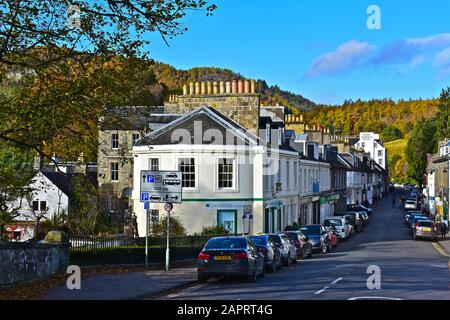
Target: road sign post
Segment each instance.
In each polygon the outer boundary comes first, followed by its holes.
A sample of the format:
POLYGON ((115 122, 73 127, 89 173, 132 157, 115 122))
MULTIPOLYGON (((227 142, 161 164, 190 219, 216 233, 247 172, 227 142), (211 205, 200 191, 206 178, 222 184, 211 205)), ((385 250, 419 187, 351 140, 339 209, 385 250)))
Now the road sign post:
POLYGON ((166 271, 169 271, 170 261, 170 249, 169 244, 170 234, 169 236, 170 230, 170 213, 173 208, 173 204, 171 203, 166 203, 164 207, 167 213, 167 222, 166 249, 166 271))
POLYGON ((149 228, 149 210, 146 210, 146 229, 145 246, 145 266, 148 266, 148 246, 149 228))

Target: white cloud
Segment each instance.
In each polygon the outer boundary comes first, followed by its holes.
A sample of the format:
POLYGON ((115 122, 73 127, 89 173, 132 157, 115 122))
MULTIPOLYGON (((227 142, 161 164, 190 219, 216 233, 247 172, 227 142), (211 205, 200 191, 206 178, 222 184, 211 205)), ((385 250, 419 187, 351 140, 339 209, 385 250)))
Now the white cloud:
POLYGON ((370 55, 373 51, 375 47, 366 42, 362 42, 354 40, 341 44, 335 51, 326 54, 314 61, 309 71, 303 76, 306 78, 314 78, 320 76, 338 74, 349 70, 363 63, 370 55))

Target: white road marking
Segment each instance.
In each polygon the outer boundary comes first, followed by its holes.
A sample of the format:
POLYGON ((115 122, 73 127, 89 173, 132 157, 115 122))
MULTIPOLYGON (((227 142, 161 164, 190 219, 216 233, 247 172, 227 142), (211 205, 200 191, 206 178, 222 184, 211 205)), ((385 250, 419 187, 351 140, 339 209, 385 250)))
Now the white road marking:
POLYGON ((341 281, 344 278, 340 277, 336 279, 328 285, 323 288, 322 289, 315 292, 315 293, 313 294, 318 295, 329 289, 331 285, 334 285, 341 281))
POLYGON ((388 297, 372 296, 363 296, 359 297, 353 297, 346 300, 401 300, 403 299, 397 298, 388 297))

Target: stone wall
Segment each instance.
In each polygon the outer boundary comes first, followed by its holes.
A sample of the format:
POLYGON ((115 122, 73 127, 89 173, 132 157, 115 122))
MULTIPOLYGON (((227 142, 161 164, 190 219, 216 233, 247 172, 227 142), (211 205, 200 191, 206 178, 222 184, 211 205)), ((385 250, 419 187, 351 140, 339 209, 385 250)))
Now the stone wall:
POLYGON ((69 264, 69 244, 28 243, 4 243, 0 242, 0 288, 12 286, 20 283, 33 281, 44 278, 61 270, 65 270, 69 264))

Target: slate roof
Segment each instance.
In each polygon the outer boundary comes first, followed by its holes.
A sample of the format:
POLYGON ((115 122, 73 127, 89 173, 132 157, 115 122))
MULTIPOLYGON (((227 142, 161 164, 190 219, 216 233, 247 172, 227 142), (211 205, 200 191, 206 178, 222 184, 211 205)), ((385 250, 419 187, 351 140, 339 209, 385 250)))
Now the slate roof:
MULTIPOLYGON (((236 137, 247 144, 252 143, 257 144, 259 140, 258 137, 231 119, 230 119, 212 107, 207 106, 203 106, 188 113, 171 122, 157 130, 147 134, 141 145, 145 144, 158 145, 178 144, 178 141, 172 141, 172 133, 177 129, 182 129, 186 130, 190 133, 191 143, 195 144, 194 136, 195 128, 195 122, 197 121, 201 122, 201 128, 203 132, 209 129, 218 129, 222 134, 223 139, 227 137, 227 130, 232 130, 235 136, 236 137)), ((208 141, 202 141, 203 143, 208 145, 208 141)))
POLYGON ((68 195, 70 194, 71 186, 71 181, 69 177, 65 174, 60 172, 42 172, 42 174, 48 178, 53 184, 65 194, 68 195))

